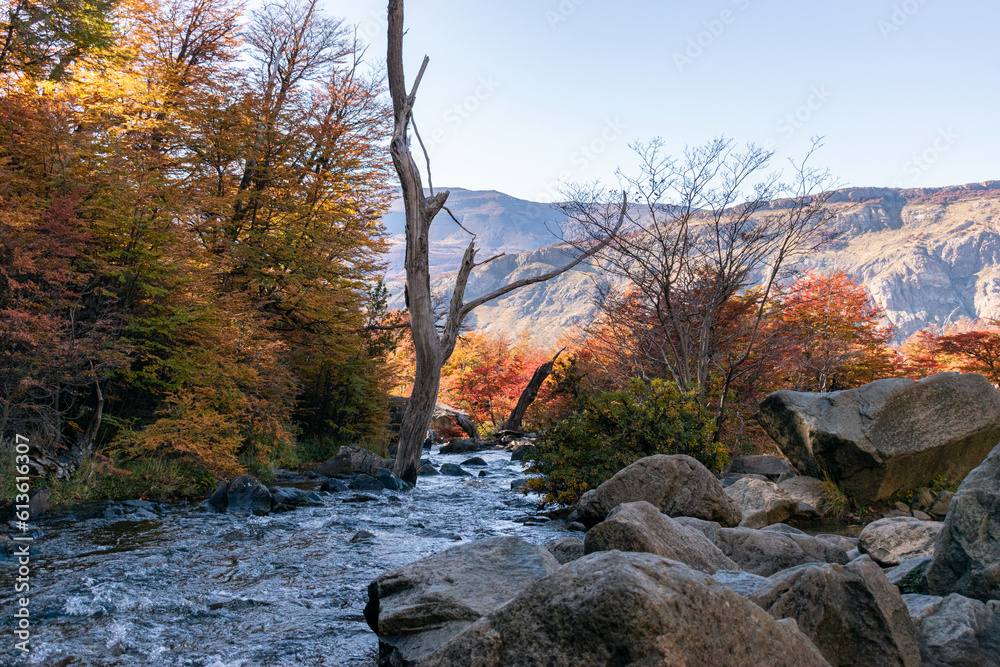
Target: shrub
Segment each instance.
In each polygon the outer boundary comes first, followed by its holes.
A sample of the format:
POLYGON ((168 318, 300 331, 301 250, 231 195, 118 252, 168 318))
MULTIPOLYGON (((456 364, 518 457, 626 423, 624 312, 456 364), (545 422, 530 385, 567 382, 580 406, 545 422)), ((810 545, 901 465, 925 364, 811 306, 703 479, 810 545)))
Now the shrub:
POLYGON ((529 472, 542 475, 528 482, 528 489, 544 494, 545 503, 574 504, 585 491, 595 488, 619 470, 641 458, 656 454, 685 454, 695 458, 712 470, 720 470, 728 461, 728 454, 721 443, 712 443, 713 417, 693 393, 682 393, 675 383, 658 380, 647 382, 633 379, 628 389, 591 396, 581 395, 577 400, 576 409, 567 417, 551 425, 536 441, 537 448, 529 457, 529 472))

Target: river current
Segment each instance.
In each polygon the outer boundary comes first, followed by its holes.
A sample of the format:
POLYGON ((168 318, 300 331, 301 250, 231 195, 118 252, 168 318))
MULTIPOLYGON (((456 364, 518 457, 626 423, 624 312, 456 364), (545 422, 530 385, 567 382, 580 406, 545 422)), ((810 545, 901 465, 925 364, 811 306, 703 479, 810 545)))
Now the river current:
POLYGON ((414 491, 349 492, 322 496, 325 505, 265 516, 240 517, 202 512, 190 504, 103 503, 55 510, 35 523, 30 579, 31 653, 25 658, 13 650, 14 558, 1 559, 0 629, 6 645, 0 647, 0 665, 131 665, 229 667, 272 666, 373 666, 377 655, 377 639, 362 618, 369 583, 379 574, 466 541, 513 534, 539 545, 568 534, 563 520, 527 526, 522 522, 537 511, 539 497, 511 492, 509 482, 523 477, 523 469, 505 450, 442 456, 435 447, 430 456, 434 464, 457 463, 476 455, 485 459, 484 477, 422 477, 414 491), (373 539, 351 542, 359 529, 375 534, 373 539))

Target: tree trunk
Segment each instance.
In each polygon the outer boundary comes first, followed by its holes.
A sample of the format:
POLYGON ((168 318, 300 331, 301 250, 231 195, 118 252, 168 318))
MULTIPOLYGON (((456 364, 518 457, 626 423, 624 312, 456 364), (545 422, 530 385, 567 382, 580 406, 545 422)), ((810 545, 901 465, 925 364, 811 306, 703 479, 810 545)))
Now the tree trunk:
POLYGON ((536 368, 530 381, 522 392, 516 405, 508 419, 503 425, 502 430, 520 432, 523 419, 527 409, 535 399, 541 386, 551 373, 556 361, 565 348, 559 350, 552 359, 536 368))
MULTIPOLYGON (((449 195, 448 190, 425 198, 421 175, 410 150, 408 130, 417 91, 428 62, 426 55, 409 93, 406 89, 403 67, 403 0, 389 0, 388 9, 387 80, 393 105, 394 128, 389 150, 400 182, 406 222, 406 271, 405 302, 410 314, 410 323, 417 363, 413 390, 401 425, 394 472, 404 480, 415 484, 425 434, 435 407, 442 366, 454 349, 463 320, 474 308, 528 285, 545 281, 566 272, 605 248, 611 240, 611 234, 602 239, 591 239, 590 247, 568 263, 550 272, 518 280, 466 303, 464 299, 467 283, 476 265, 475 234, 469 244, 457 274, 443 330, 439 333, 430 286, 429 253, 429 228, 435 216, 442 210, 449 195)), ((618 222, 607 227, 617 233, 629 208, 624 191, 620 211, 614 204, 614 216, 618 222)))

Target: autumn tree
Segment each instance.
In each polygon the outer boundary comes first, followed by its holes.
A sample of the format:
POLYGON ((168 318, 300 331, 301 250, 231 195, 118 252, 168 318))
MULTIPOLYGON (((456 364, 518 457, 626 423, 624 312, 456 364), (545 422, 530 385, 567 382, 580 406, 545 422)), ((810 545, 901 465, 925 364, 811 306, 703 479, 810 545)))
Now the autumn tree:
MULTIPOLYGON (((683 392, 694 392, 704 401, 715 401, 716 439, 724 424, 731 387, 761 342, 761 331, 777 286, 790 267, 824 241, 823 226, 830 214, 824 207, 831 183, 827 173, 807 165, 818 143, 803 162, 795 166, 792 182, 786 184, 767 170, 773 153, 751 145, 741 152, 730 140, 718 139, 704 146, 687 149, 679 160, 664 155, 661 140, 633 146, 641 162, 637 176, 622 175, 626 187, 637 194, 638 209, 628 216, 628 223, 602 254, 610 273, 625 287, 612 287, 601 296, 602 312, 611 316, 625 308, 641 313, 642 331, 628 332, 650 340, 638 352, 654 359, 683 392), (747 331, 721 326, 722 316, 741 294, 758 287, 747 331), (718 387, 712 387, 713 377, 718 377, 718 387)), ((562 208, 573 217, 580 214, 582 197, 575 197, 562 208)), ((593 238, 603 238, 609 230, 591 223, 584 226, 593 238)))
POLYGON ((465 302, 465 290, 472 271, 494 259, 478 262, 475 236, 470 240, 457 273, 448 306, 440 324, 430 287, 428 230, 437 215, 445 208, 449 191, 435 193, 428 177, 429 196, 425 196, 422 176, 410 150, 410 133, 417 90, 428 62, 426 56, 409 92, 406 88, 403 67, 403 0, 390 0, 388 11, 388 45, 387 74, 393 107, 394 127, 390 142, 390 152, 401 186, 406 222, 406 281, 405 294, 416 358, 415 382, 401 426, 394 472, 404 480, 414 482, 424 439, 438 393, 441 368, 454 350, 462 322, 475 308, 523 287, 550 279, 567 271, 601 250, 624 217, 627 208, 624 198, 620 205, 612 201, 591 202, 580 211, 599 222, 605 236, 594 238, 575 258, 553 271, 519 280, 470 301, 465 302))
POLYGON ((900 352, 905 358, 904 372, 909 376, 922 377, 939 372, 962 372, 982 374, 996 385, 1000 385, 1000 322, 992 319, 982 320, 964 319, 941 330, 924 329, 911 336, 901 347, 900 352))
POLYGON ((291 443, 296 424, 332 429, 331 420, 374 425, 378 407, 380 346, 364 330, 373 306, 384 241, 380 220, 388 201, 388 163, 379 151, 389 128, 380 75, 362 61, 363 48, 338 21, 323 17, 314 2, 265 3, 247 25, 240 3, 202 0, 123 1, 112 5, 88 1, 52 4, 57 12, 35 20, 34 8, 48 3, 19 3, 9 15, 0 106, 0 251, 6 255, 0 305, 10 317, 4 336, 3 416, 29 432, 47 453, 112 446, 124 456, 177 457, 220 475, 229 475, 291 443), (368 414, 330 407, 330 382, 355 386, 348 400, 367 405, 368 414))
POLYGON ((865 286, 854 280, 842 270, 824 274, 808 271, 780 294, 781 316, 786 333, 792 338, 790 352, 782 361, 782 372, 787 388, 803 391, 827 391, 851 388, 894 374, 897 362, 896 355, 889 346, 894 338, 894 328, 885 322, 885 311, 874 303, 865 286))

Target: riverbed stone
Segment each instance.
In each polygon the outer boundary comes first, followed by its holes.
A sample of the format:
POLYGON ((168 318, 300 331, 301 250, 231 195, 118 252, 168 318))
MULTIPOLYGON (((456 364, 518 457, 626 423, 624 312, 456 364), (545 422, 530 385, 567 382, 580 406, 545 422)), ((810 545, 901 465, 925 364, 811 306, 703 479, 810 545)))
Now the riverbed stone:
POLYGON ((890 498, 895 492, 917 488, 939 475, 959 479, 978 466, 1000 440, 1000 392, 983 376, 976 374, 941 373, 916 381, 903 378, 886 378, 849 390, 825 393, 774 391, 760 405, 758 420, 796 469, 815 478, 827 474, 860 503, 890 498))
POLYGON ((582 557, 585 555, 585 549, 584 540, 574 537, 563 537, 552 541, 545 545, 546 550, 553 554, 560 564, 564 564, 582 557))
MULTIPOLYGON (((431 652, 452 639, 480 618, 513 598, 528 585, 553 573, 560 568, 560 563, 548 550, 512 536, 503 536, 465 543, 380 575, 368 587, 369 599, 364 611, 366 621, 379 637, 379 664, 387 666, 420 662, 431 652)), ((463 660, 453 664, 469 664, 463 660)))
POLYGON ((712 578, 743 597, 747 597, 770 582, 769 578, 738 570, 718 570, 711 574, 712 578))
POLYGON ((768 576, 785 569, 808 563, 825 563, 846 564, 848 560, 847 553, 841 548, 831 543, 811 536, 742 528, 720 528, 715 544, 721 551, 738 565, 739 569, 762 576, 768 576))
POLYGON ((648 553, 611 551, 594 553, 568 563, 553 574, 527 587, 509 602, 475 623, 419 665, 423 667, 524 667, 536 665, 595 667, 599 665, 709 665, 721 667, 764 665, 771 667, 805 667, 829 664, 792 622, 775 620, 758 607, 704 574, 679 563, 648 553))
POLYGON ((926 574, 929 591, 938 596, 953 592, 972 598, 983 600, 1000 599, 1000 445, 989 454, 986 460, 966 477, 951 500, 949 510, 935 543, 934 556, 926 574))
POLYGON ((858 548, 860 552, 870 555, 875 562, 884 567, 899 565, 905 559, 933 555, 935 540, 942 526, 941 522, 925 521, 912 517, 902 517, 884 518, 868 524, 859 535, 858 548))
POLYGON ((240 475, 231 481, 227 488, 227 502, 226 511, 235 515, 268 514, 272 508, 272 498, 267 488, 251 475, 240 475))
POLYGON ((487 446, 481 441, 467 438, 456 439, 441 445, 439 451, 442 454, 460 454, 483 449, 487 446))
POLYGON ((780 490, 798 503, 794 514, 800 517, 808 519, 825 517, 830 513, 826 499, 826 493, 823 482, 817 478, 806 476, 797 476, 783 481, 778 484, 780 490))
POLYGON ((448 476, 470 477, 474 476, 470 472, 463 469, 460 465, 449 463, 445 463, 439 469, 440 474, 448 476))
POLYGON ((376 491, 381 490, 384 488, 380 482, 373 476, 365 474, 357 474, 351 481, 349 485, 350 489, 361 491, 376 491))
POLYGON ((945 597, 920 595, 904 595, 912 617, 918 628, 921 655, 924 667, 976 667, 988 665, 1000 665, 1000 619, 995 610, 982 602, 954 594, 945 597))
POLYGON ((269 488, 272 499, 272 511, 277 512, 281 512, 290 511, 300 507, 315 507, 324 505, 322 499, 316 492, 307 490, 290 487, 276 487, 269 488))
POLYGON ((798 505, 797 501, 788 495, 774 482, 766 481, 745 477, 725 488, 725 492, 733 499, 740 508, 745 519, 750 514, 760 511, 764 512, 766 519, 765 525, 781 523, 795 514, 798 505))
POLYGON ((523 461, 525 457, 535 452, 537 448, 534 444, 520 444, 511 449, 511 461, 523 461))
POLYGON ((847 565, 823 564, 809 564, 782 571, 770 577, 769 584, 757 590, 749 597, 776 618, 792 618, 832 665, 898 666, 919 667, 921 662, 917 631, 900 594, 887 580, 879 567, 866 556, 847 565))
POLYGON ((488 465, 486 461, 480 457, 472 457, 461 462, 461 466, 480 467, 484 467, 488 465))
POLYGON ((651 553, 681 562, 697 570, 710 574, 718 570, 739 569, 737 565, 723 553, 699 531, 683 526, 661 512, 653 505, 644 501, 620 504, 600 523, 585 534, 585 553, 614 550, 651 553))
POLYGON ((337 455, 324 462, 316 469, 316 473, 328 477, 334 477, 338 475, 350 475, 365 474, 373 477, 378 469, 387 467, 389 461, 371 451, 356 445, 345 445, 340 448, 337 455))
POLYGON ((793 467, 785 460, 776 456, 775 455, 746 455, 734 457, 726 474, 746 474, 761 475, 774 482, 793 476, 797 474, 793 467))
POLYGON ((332 493, 340 493, 348 491, 349 489, 348 485, 342 480, 334 478, 329 478, 331 479, 324 480, 320 488, 321 491, 332 493))
POLYGON ((685 455, 654 455, 639 460, 619 471, 592 492, 584 494, 577 506, 582 522, 592 526, 604 519, 614 508, 623 503, 639 501, 649 502, 670 517, 687 516, 718 522, 726 526, 736 526, 743 517, 738 505, 728 496, 716 477, 696 459, 685 455))
POLYGON ((420 465, 417 471, 417 476, 436 476, 441 474, 434 466, 428 463, 425 463, 420 465))
POLYGON ((929 508, 928 513, 935 518, 942 519, 946 516, 955 492, 949 491, 942 491, 937 496, 929 508))

